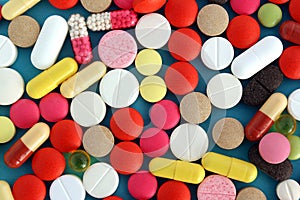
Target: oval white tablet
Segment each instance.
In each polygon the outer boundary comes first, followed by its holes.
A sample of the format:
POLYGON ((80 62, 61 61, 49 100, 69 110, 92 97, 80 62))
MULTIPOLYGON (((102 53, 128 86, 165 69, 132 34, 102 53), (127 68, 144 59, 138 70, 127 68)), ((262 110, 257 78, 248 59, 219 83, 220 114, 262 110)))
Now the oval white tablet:
POLYGON ((71 115, 75 122, 82 126, 87 127, 93 126, 99 124, 104 118, 106 114, 106 106, 100 95, 94 92, 88 91, 81 93, 74 98, 71 103, 70 110, 71 115))
POLYGON ((17 58, 18 52, 16 47, 8 37, 1 35, 0 36, 0 68, 4 67, 8 67, 12 65, 16 60, 17 58))
POLYGON ((13 69, 9 68, 0 68, 0 105, 10 105, 14 103, 18 100, 20 99, 24 92, 24 87, 25 87, 23 78, 22 77, 18 72, 13 69))
POLYGON ((68 25, 66 21, 63 17, 57 15, 53 15, 46 19, 35 44, 31 54, 31 62, 37 69, 44 70, 50 67, 55 63, 63 45, 67 35, 68 31, 68 25))
POLYGON ((240 81, 235 77, 231 74, 227 73, 221 73, 216 75, 208 82, 207 87, 207 95, 214 106, 221 109, 228 109, 233 107, 238 104, 241 99, 243 91, 242 85, 240 81))
POLYGON ((298 183, 294 180, 290 179, 283 181, 278 184, 276 190, 277 195, 280 200, 298 200, 300 197, 300 187, 298 183))
POLYGON ((92 165, 86 170, 83 176, 83 184, 87 193, 96 198, 104 198, 113 194, 116 190, 119 184, 119 178, 117 173, 113 167, 108 164, 103 162, 99 162, 92 165))
POLYGON ((296 90, 289 95, 288 100, 288 105, 287 109, 291 116, 292 115, 296 120, 300 121, 300 89, 298 89, 296 90))
POLYGON ((282 53, 283 49, 283 45, 281 41, 281 40, 274 36, 267 36, 259 41, 254 45, 238 56, 234 59, 231 66, 231 70, 232 72, 237 78, 242 79, 248 79, 278 58, 282 53))
POLYGON ((234 57, 234 51, 233 47, 230 42, 226 39, 222 37, 213 37, 209 39, 203 44, 201 51, 201 58, 203 62, 209 69, 214 70, 220 70, 224 69, 229 66, 232 61, 234 57))
POLYGON ((136 25, 135 32, 137 39, 141 45, 147 48, 154 49, 158 49, 164 46, 168 41, 170 37, 171 33, 171 27, 168 21, 163 15, 156 13, 151 13, 145 15, 141 17, 136 25))
POLYGON ((170 139, 170 147, 173 154, 179 159, 186 161, 194 161, 198 160, 207 152, 209 141, 206 133, 205 130, 198 125, 187 123, 183 124, 182 124, 175 129, 172 133, 170 139))
POLYGON ((52 182, 52 183, 49 190, 49 195, 51 200, 60 200, 64 199, 69 200, 84 200, 86 195, 85 189, 84 188, 82 182, 77 176, 69 174, 67 174, 61 176, 52 182))
POLYGON ((102 79, 99 86, 100 94, 102 97, 105 103, 114 108, 122 108, 127 107, 134 103, 138 97, 139 93, 139 83, 136 77, 130 72, 126 70, 122 69, 116 69, 108 72, 102 79))

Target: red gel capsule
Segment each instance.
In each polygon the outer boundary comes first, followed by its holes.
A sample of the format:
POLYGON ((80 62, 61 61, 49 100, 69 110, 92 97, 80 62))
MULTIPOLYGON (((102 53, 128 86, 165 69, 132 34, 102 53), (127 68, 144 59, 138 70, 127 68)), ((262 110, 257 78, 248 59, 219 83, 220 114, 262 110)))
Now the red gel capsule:
POLYGON ((300 45, 300 23, 295 22, 291 20, 284 22, 280 27, 280 36, 284 39, 293 43, 300 45))
POLYGON ((286 96, 281 93, 273 93, 267 100, 259 110, 250 121, 245 128, 245 134, 248 140, 251 141, 256 141, 260 140, 271 127, 274 123, 274 122, 287 106, 287 100, 286 96))

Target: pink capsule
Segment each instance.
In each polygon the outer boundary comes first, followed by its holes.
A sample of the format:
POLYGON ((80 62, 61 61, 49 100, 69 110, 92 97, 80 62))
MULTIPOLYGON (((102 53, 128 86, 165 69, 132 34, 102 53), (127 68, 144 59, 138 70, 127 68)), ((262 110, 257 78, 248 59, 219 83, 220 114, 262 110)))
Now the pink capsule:
POLYGON ((134 11, 130 10, 118 10, 116 11, 108 12, 104 12, 90 15, 87 19, 87 25, 90 30, 95 31, 115 30, 116 29, 124 29, 128 28, 133 27, 136 25, 137 21, 138 20, 137 15, 134 11))

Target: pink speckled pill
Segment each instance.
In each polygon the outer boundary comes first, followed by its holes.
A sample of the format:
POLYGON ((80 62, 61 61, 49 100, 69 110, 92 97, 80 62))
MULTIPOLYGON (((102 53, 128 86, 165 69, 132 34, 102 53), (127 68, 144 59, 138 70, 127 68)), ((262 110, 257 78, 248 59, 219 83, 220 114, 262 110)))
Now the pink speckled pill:
POLYGON ((203 181, 199 186, 197 192, 197 194, 198 200, 219 199, 226 200, 234 200, 236 196, 236 189, 232 181, 228 178, 223 176, 217 175, 209 175, 211 176, 206 177, 203 181))
POLYGON ((179 121, 180 119, 180 113, 177 104, 170 100, 163 100, 153 105, 150 111, 150 117, 151 121, 156 127, 161 129, 168 130, 175 127, 179 121))
POLYGON ((136 56, 137 52, 137 45, 134 38, 128 33, 124 31, 120 30, 114 30, 105 34, 101 39, 99 43, 98 50, 99 56, 103 63, 105 63, 108 67, 113 68, 125 68, 132 64, 136 56))
POLYGON ((235 12, 240 15, 250 15, 252 14, 259 8, 260 4, 260 0, 230 0, 230 4, 234 12, 235 12))
POLYGON ((269 133, 262 138, 259 144, 259 152, 262 158, 267 162, 273 164, 278 164, 282 162, 288 158, 291 149, 290 144, 288 140, 285 136, 281 134, 276 132, 271 132, 273 133, 269 133))

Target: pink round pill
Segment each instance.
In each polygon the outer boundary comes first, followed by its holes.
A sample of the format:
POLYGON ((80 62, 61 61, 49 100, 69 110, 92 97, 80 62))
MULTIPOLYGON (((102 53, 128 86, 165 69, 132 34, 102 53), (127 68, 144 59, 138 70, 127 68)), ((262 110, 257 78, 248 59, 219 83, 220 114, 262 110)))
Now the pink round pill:
POLYGON ((133 6, 133 1, 135 0, 114 0, 114 3, 120 8, 127 10, 131 9, 133 6))
POLYGON ((150 172, 146 171, 140 171, 130 176, 130 177, 128 181, 128 189, 130 194, 136 199, 144 200, 145 199, 150 199, 155 195, 157 188, 158 183, 157 182, 156 177, 153 176, 150 172))
POLYGON ((170 100, 163 100, 159 102, 158 102, 152 106, 151 110, 150 111, 150 117, 151 121, 156 127, 161 129, 168 130, 175 127, 178 123, 180 119, 180 112, 178 107, 177 104, 170 100))
POLYGON ((263 137, 259 143, 259 152, 262 158, 267 162, 273 164, 277 164, 281 163, 287 159, 290 153, 291 148, 288 140, 285 136, 281 134, 276 132, 271 132, 273 133, 269 133, 263 137))
POLYGON ((218 199, 235 200, 236 194, 236 189, 232 181, 228 178, 223 176, 217 175, 209 175, 211 176, 207 176, 199 186, 197 192, 197 194, 198 200, 214 199, 218 199))
POLYGON ((158 157, 162 156, 168 151, 169 147, 169 138, 166 132, 157 128, 149 128, 142 133, 140 140, 140 146, 142 150, 147 156, 152 157, 158 157))
POLYGON ((105 34, 101 39, 98 46, 98 53, 100 58, 104 64, 111 68, 125 68, 132 64, 136 56, 137 52, 137 45, 135 39, 128 33, 124 31, 120 30, 114 30, 105 34))
POLYGON ((65 118, 67 115, 69 111, 69 104, 66 98, 64 98, 61 94, 57 93, 51 93, 42 98, 39 104, 39 107, 42 117, 46 120, 50 122, 57 122, 65 118))
POLYGON ((39 121, 40 117, 40 113, 39 109, 37 105, 34 101, 27 99, 21 99, 19 100, 11 106, 10 111, 10 118, 14 124, 16 126, 19 128, 26 129, 30 128, 39 121))
POLYGON ((259 8, 260 4, 260 0, 230 0, 230 4, 234 12, 235 12, 240 15, 250 15, 254 13, 259 8))

